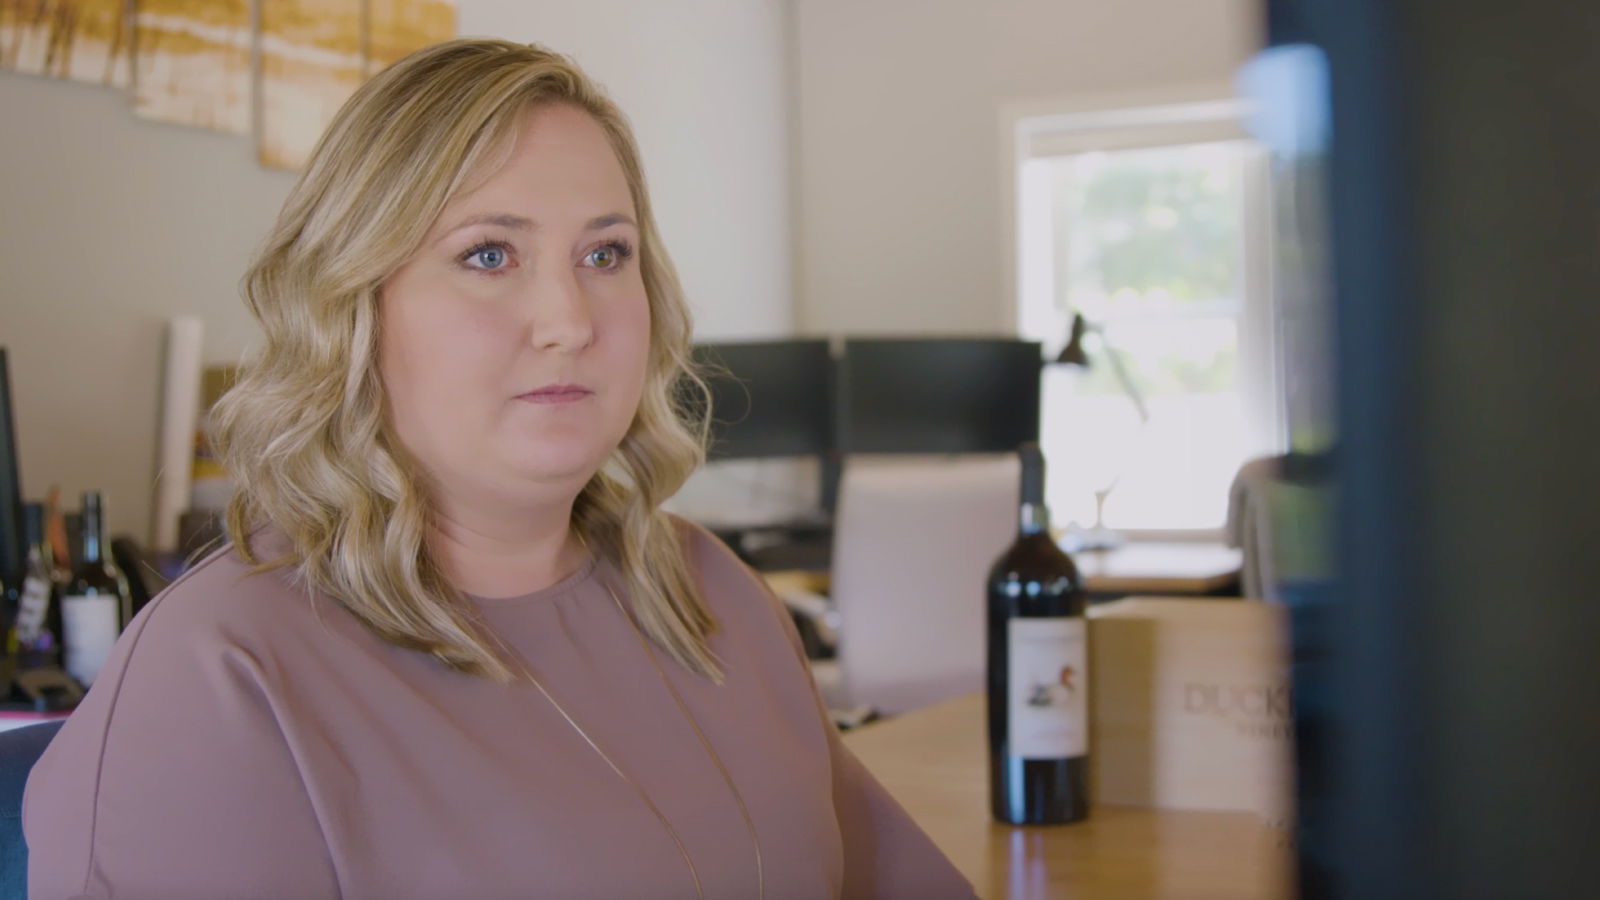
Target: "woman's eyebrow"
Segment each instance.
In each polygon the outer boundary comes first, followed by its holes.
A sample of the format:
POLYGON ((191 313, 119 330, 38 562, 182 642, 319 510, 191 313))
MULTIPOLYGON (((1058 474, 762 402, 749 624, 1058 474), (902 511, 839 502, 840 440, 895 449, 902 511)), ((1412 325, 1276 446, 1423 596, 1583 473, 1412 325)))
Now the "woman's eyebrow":
MULTIPOLYGON (((470 227, 482 225, 492 225, 520 231, 535 231, 538 225, 530 218, 508 213, 486 213, 471 216, 463 220, 446 232, 441 238, 470 227)), ((625 224, 637 227, 635 221, 628 215, 619 212, 605 214, 589 220, 584 227, 584 231, 597 231, 619 224, 625 224)))
POLYGON ((481 225, 494 225, 515 230, 528 231, 534 230, 536 226, 535 222, 529 218, 508 213, 487 213, 468 217, 449 230, 446 234, 452 234, 465 228, 481 225))
POLYGON ((637 227, 633 219, 623 213, 611 213, 591 219, 585 226, 585 231, 595 231, 619 224, 627 224, 637 227))

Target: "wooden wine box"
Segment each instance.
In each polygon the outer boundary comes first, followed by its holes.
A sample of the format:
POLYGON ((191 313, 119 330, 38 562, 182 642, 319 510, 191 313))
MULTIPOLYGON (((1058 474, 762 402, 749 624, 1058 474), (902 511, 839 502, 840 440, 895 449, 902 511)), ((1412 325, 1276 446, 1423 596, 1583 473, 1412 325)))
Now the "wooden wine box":
POLYGON ((1237 599, 1129 598, 1090 608, 1091 790, 1095 803, 1168 809, 1253 811, 1273 822, 1288 817, 1291 796, 1292 736, 1286 611, 1277 605, 1237 599))

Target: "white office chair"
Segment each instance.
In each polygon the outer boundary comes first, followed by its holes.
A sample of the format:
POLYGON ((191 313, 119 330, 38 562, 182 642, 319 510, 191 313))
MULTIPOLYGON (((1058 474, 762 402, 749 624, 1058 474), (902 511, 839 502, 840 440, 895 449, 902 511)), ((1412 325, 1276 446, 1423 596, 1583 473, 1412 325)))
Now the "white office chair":
POLYGON ((985 581, 992 563, 1016 536, 1020 469, 1016 456, 982 456, 853 458, 847 462, 841 484, 835 524, 831 593, 840 618, 838 657, 845 696, 851 704, 869 704, 883 714, 896 714, 983 689, 986 651, 985 581))

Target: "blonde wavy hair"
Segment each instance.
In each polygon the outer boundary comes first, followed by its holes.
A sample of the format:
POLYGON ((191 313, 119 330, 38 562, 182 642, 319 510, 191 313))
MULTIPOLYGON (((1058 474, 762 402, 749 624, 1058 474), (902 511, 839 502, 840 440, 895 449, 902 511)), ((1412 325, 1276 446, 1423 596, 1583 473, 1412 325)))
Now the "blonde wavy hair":
POLYGON ((450 668, 508 683, 517 673, 464 597, 450 584, 430 547, 430 505, 387 421, 385 389, 377 366, 378 300, 382 284, 411 256, 449 199, 482 183, 504 163, 531 109, 567 103, 587 111, 604 130, 625 174, 639 224, 639 260, 651 316, 649 359, 642 398, 626 437, 575 500, 571 527, 595 555, 620 571, 633 617, 651 641, 690 670, 721 680, 708 640, 717 628, 692 579, 675 526, 659 507, 703 461, 708 405, 704 383, 690 363, 691 318, 678 280, 655 227, 635 139, 618 107, 567 58, 537 46, 465 38, 431 46, 396 63, 362 86, 339 112, 318 144, 243 282, 244 300, 264 331, 264 344, 213 412, 218 451, 236 486, 225 521, 238 554, 261 569, 291 565, 312 590, 335 600, 381 639, 428 654, 450 668), (283 533, 290 549, 271 561, 256 558, 249 537, 265 525, 283 533))

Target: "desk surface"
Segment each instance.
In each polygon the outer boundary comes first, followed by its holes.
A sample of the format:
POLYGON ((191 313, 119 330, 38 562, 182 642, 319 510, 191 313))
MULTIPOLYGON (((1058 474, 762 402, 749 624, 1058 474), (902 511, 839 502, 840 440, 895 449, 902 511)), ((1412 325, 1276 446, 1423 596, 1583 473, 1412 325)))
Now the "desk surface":
POLYGON ((1262 825, 1253 814, 1159 811, 1095 806, 1088 821, 1064 826, 1019 828, 995 824, 988 813, 988 779, 984 697, 971 695, 845 734, 845 742, 988 900, 1284 900, 1291 896, 1289 857, 1280 834, 1262 825))
POLYGON ((1080 551, 1071 555, 1085 578, 1086 587, 1091 593, 1112 594, 1208 594, 1228 586, 1241 574, 1242 552, 1218 543, 1130 543, 1115 549, 1080 551))
MULTIPOLYGON (((1130 543, 1112 550, 1080 551, 1072 555, 1085 579, 1086 589, 1093 594, 1119 594, 1184 595, 1209 594, 1228 586, 1239 576, 1242 562, 1241 552, 1218 543, 1130 543)), ((807 571, 763 572, 776 590, 800 588, 822 594, 829 593, 828 573, 807 571)))

